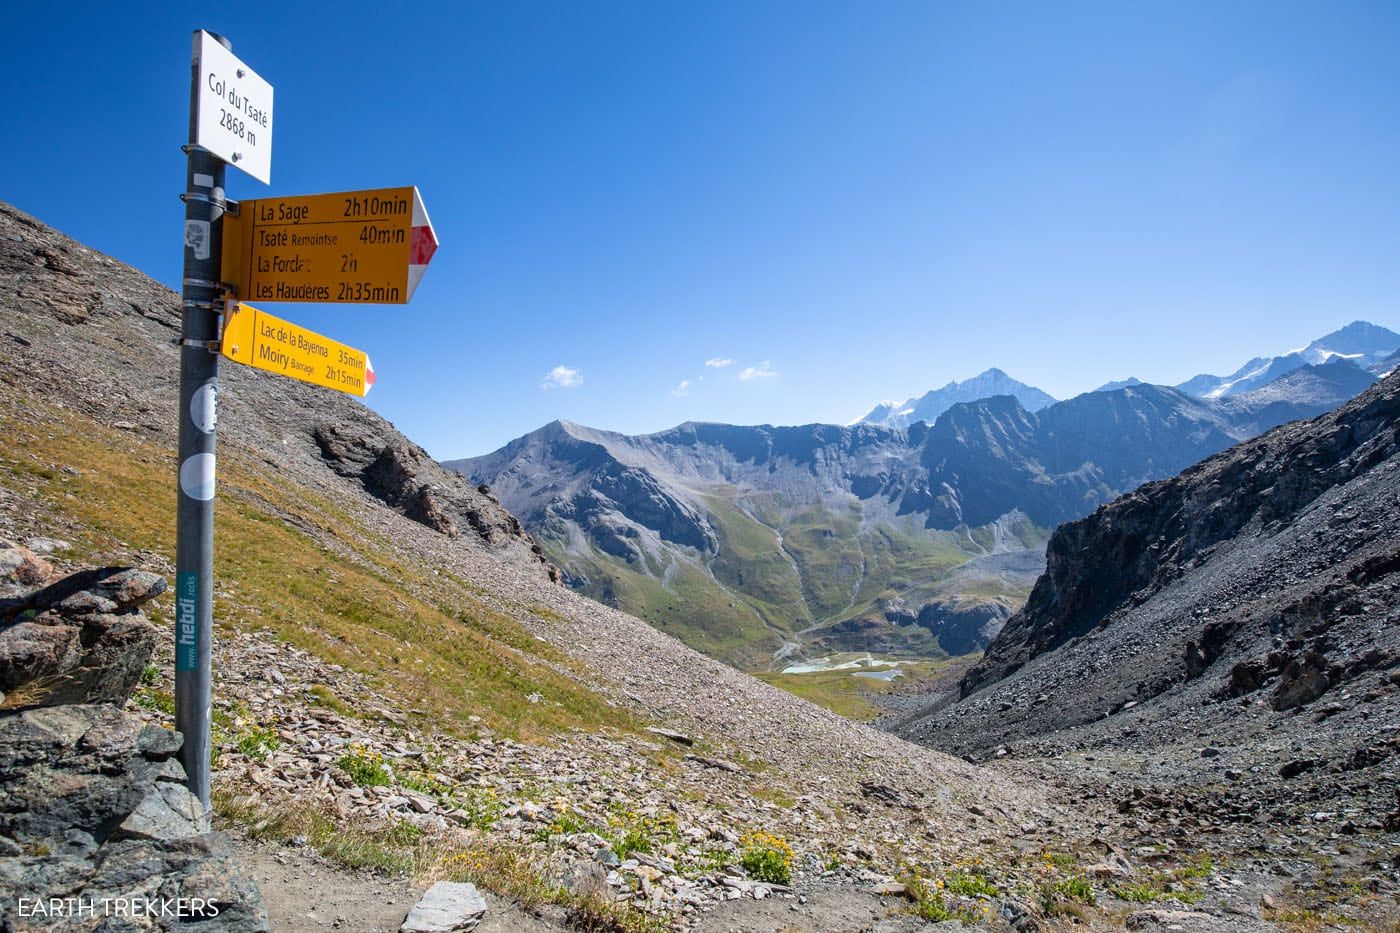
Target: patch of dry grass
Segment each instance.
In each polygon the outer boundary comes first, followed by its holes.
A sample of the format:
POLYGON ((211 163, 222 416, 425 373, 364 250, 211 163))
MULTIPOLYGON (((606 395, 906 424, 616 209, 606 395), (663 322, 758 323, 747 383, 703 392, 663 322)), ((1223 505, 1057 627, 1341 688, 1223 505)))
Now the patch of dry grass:
MULTIPOLYGON (((404 562, 339 503, 231 450, 221 457, 216 532, 216 628, 221 637, 235 637, 240 631, 265 629, 322 659, 367 675, 378 690, 404 710, 427 710, 436 728, 466 732, 466 716, 475 714, 497 732, 528 742, 577 727, 635 730, 638 724, 571 675, 579 666, 510 617, 487 605, 469 583, 404 562)), ((69 412, 57 412, 44 424, 2 405, 0 427, 10 442, 0 456, 0 485, 39 501, 83 530, 74 557, 99 556, 120 549, 146 549, 174 560, 175 466, 171 452, 162 445, 69 412)))

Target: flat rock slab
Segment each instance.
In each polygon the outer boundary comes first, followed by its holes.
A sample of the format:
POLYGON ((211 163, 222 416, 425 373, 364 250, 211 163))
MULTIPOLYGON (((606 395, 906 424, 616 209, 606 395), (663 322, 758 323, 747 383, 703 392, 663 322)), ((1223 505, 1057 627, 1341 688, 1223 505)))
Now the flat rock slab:
POLYGON ((691 736, 672 730, 655 727, 646 727, 647 732, 669 740, 688 747, 694 745, 694 740, 691 736))
POLYGON ((1148 909, 1131 914, 1126 921, 1126 929, 1134 931, 1144 931, 1148 933, 1166 933, 1170 931, 1183 931, 1187 933, 1247 933, 1277 929, 1274 925, 1258 919, 1241 915, 1219 916, 1197 911, 1165 909, 1148 909))
POLYGON ((410 912, 400 928, 400 933, 458 933, 475 929, 487 912, 487 903, 472 883, 438 882, 432 885, 410 912))

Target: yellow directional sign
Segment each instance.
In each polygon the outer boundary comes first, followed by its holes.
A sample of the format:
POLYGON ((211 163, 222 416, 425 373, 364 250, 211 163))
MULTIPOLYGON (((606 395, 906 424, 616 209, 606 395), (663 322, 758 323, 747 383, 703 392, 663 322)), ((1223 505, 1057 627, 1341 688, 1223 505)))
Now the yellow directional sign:
POLYGON ((240 201, 237 214, 224 215, 223 279, 232 285, 240 299, 257 301, 403 304, 409 301, 438 244, 417 188, 405 187, 295 197, 247 199, 240 201))
POLYGON ((220 354, 234 361, 303 381, 359 396, 365 396, 374 383, 375 376, 367 354, 269 314, 250 305, 231 300, 227 302, 220 354))

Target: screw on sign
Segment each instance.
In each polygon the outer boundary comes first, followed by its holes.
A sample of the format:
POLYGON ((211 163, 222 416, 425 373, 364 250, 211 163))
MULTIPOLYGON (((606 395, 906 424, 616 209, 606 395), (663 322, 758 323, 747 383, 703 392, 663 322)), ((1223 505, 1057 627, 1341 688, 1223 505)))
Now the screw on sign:
POLYGON ((270 181, 274 94, 271 85, 235 56, 227 39, 200 29, 194 33, 191 67, 189 143, 184 148, 187 156, 182 304, 176 586, 175 720, 185 740, 180 755, 192 793, 209 809, 214 496, 216 485, 217 366, 219 357, 363 398, 376 381, 369 355, 245 304, 241 300, 407 303, 439 244, 416 187, 245 201, 239 207, 225 198, 225 165, 231 164, 264 183, 270 181))

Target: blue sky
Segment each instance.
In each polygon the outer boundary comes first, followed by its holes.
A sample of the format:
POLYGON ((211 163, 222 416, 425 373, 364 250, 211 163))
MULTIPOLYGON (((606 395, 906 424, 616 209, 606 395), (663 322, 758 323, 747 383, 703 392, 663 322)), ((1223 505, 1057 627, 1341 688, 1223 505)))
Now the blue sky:
POLYGON ((443 244, 410 306, 268 306, 281 315, 370 352, 380 379, 368 402, 440 458, 481 454, 556 417, 627 432, 656 430, 690 419, 756 424, 850 420, 882 398, 901 399, 995 365, 1062 398, 1129 374, 1160 383, 1232 369, 1251 356, 1295 347, 1358 317, 1400 330, 1400 3, 708 3, 6 4, 0 15, 0 67, 8 93, 0 114, 0 197, 172 285, 178 280, 190 30, 212 28, 277 89, 271 187, 229 170, 232 198, 418 184, 443 244))

